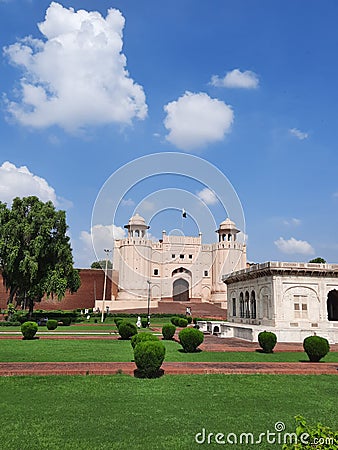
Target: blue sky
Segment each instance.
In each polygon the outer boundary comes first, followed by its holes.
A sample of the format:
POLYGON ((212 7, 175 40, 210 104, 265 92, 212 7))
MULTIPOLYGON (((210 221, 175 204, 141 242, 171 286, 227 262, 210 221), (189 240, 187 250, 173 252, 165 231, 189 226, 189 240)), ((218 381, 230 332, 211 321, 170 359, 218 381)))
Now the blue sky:
MULTIPOLYGON (((0 0, 0 42, 1 46, 0 85, 2 95, 0 125, 0 200, 10 202, 12 197, 35 194, 66 210, 76 266, 87 267, 94 258, 90 243, 91 231, 98 233, 98 246, 104 248, 113 236, 122 236, 123 226, 135 209, 153 218, 151 235, 158 238, 162 228, 194 233, 200 228, 192 212, 197 207, 186 198, 188 217, 182 225, 179 200, 176 209, 164 201, 164 210, 147 199, 152 193, 176 187, 202 201, 201 208, 207 206, 216 224, 225 218, 225 213, 209 186, 183 176, 161 176, 140 183, 135 172, 135 184, 121 201, 114 223, 109 223, 110 212, 102 226, 91 230, 92 211, 101 187, 114 172, 134 159, 155 153, 178 152, 197 156, 217 167, 232 184, 243 206, 248 240, 248 259, 257 263, 269 260, 306 261, 320 255, 330 262, 338 262, 338 150, 337 29, 338 5, 336 1, 214 0, 210 2, 200 0, 144 1, 70 1, 56 2, 20 0, 0 0)), ((210 241, 213 236, 203 231, 205 239, 210 241)))

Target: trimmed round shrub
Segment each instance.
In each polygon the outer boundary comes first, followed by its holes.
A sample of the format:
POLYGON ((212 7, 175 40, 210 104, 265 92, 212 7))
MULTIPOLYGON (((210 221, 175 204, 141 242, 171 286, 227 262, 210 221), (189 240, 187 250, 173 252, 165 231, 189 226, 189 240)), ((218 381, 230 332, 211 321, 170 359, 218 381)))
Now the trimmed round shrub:
POLYGON ((277 342, 277 337, 273 332, 269 332, 265 331, 264 332, 260 332, 258 336, 258 342, 264 353, 273 353, 273 350, 277 342))
POLYGON ((21 325, 21 331, 23 335, 23 339, 28 340, 32 340, 38 330, 38 326, 36 322, 28 321, 21 325))
POLYGON ((131 340, 131 344, 133 348, 134 349, 137 344, 141 342, 150 341, 159 341, 159 338, 153 334, 146 332, 142 332, 132 336, 131 340))
POLYGON ((120 324, 124 319, 118 317, 117 316, 114 320, 116 326, 119 327, 120 324))
POLYGON ((46 324, 48 330, 54 330, 56 329, 58 325, 58 321, 53 319, 49 319, 46 324))
POLYGON ((63 317, 65 318, 61 318, 60 321, 62 322, 63 326, 70 326, 71 324, 71 318, 69 317, 63 317))
POLYGON ((179 317, 174 316, 174 318, 173 316, 170 320, 173 325, 178 326, 179 317))
POLYGON ((200 330, 193 328, 185 328, 179 332, 179 340, 181 345, 182 345, 184 352, 189 353, 197 352, 196 351, 198 347, 202 343, 204 339, 204 335, 200 330))
POLYGON ((191 316, 187 316, 186 319, 188 322, 188 324, 191 324, 192 322, 192 317, 191 316))
POLYGON ((120 335, 122 340, 129 340, 130 338, 138 333, 136 325, 127 320, 123 320, 121 321, 118 327, 118 331, 120 335))
POLYGON ((138 376, 146 378, 153 378, 159 376, 160 372, 160 368, 164 360, 165 356, 165 347, 162 342, 158 340, 159 341, 147 341, 141 342, 136 345, 134 349, 134 357, 135 363, 138 369, 137 374, 138 376))
POLYGON ((188 320, 184 318, 179 318, 178 321, 178 326, 183 328, 187 327, 188 324, 188 320))
POLYGON ((141 327, 143 328, 147 328, 148 326, 148 319, 146 318, 141 318, 141 327))
POLYGON ((329 343, 327 339, 319 336, 310 336, 305 338, 303 342, 303 346, 304 350, 307 354, 311 362, 319 362, 330 350, 329 343))
POLYGON ((175 325, 167 323, 169 324, 163 324, 162 331, 163 339, 166 340, 172 340, 173 337, 175 333, 176 329, 175 325))

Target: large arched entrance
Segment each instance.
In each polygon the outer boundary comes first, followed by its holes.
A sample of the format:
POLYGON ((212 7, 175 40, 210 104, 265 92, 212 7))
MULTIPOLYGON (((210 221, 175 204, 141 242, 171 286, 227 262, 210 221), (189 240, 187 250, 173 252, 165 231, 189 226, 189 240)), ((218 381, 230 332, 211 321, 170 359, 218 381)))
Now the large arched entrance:
POLYGON ((330 321, 338 321, 338 292, 337 290, 333 290, 328 293, 327 303, 328 319, 330 321))
POLYGON ((184 302, 189 301, 189 282, 182 278, 178 278, 180 279, 175 280, 173 284, 173 300, 176 301, 184 302))

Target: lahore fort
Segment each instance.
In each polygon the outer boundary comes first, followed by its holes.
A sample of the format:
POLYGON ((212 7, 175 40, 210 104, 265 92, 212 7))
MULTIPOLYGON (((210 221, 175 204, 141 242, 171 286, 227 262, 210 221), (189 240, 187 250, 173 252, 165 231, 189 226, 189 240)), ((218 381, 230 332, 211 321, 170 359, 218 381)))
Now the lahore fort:
MULTIPOLYGON (((338 343, 338 264, 327 264, 288 262, 269 262, 253 265, 247 263, 245 243, 240 240, 240 231, 229 217, 224 220, 215 231, 215 242, 211 244, 203 243, 202 235, 194 236, 169 235, 163 229, 161 239, 156 241, 148 237, 149 226, 137 212, 125 226, 128 235, 112 243, 113 251, 113 270, 109 270, 106 277, 102 269, 80 269, 81 286, 77 293, 67 295, 61 302, 45 298, 38 306, 42 309, 69 309, 82 308, 98 310, 144 312, 149 304, 152 312, 184 312, 187 305, 191 306, 193 311, 207 311, 201 317, 208 317, 207 312, 211 311, 222 320, 201 322, 201 329, 225 337, 236 337, 256 342, 258 333, 264 329, 276 332, 279 341, 290 342, 301 342, 308 334, 319 334, 333 343, 338 343), (106 279, 105 300, 103 296, 105 278, 106 279)), ((2 285, 0 295, 0 308, 6 308, 7 293, 2 285)))

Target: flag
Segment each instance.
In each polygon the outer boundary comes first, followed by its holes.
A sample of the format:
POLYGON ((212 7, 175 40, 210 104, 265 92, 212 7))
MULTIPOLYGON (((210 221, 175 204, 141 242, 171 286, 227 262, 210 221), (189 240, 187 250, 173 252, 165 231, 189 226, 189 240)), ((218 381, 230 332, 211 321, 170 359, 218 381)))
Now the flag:
POLYGON ((182 209, 182 217, 185 218, 187 217, 187 213, 186 213, 185 209, 182 209))

